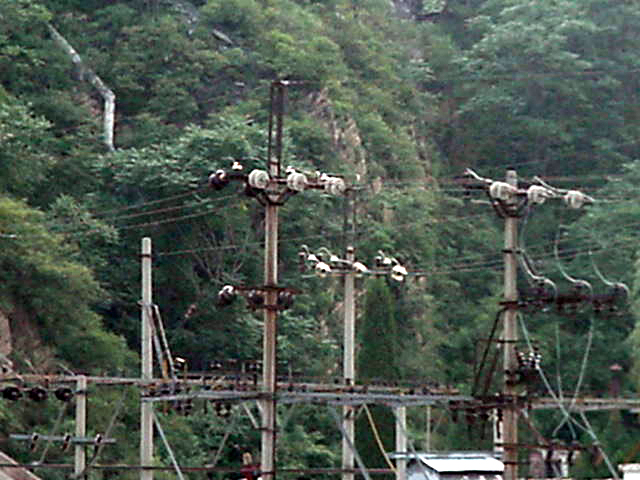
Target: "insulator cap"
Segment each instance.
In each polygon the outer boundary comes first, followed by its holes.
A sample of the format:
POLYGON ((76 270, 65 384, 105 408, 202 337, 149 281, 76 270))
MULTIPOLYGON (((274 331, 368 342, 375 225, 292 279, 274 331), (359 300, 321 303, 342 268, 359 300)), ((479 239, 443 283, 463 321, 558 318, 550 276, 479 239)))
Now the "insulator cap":
POLYGON ((73 397, 74 393, 72 389, 68 387, 59 387, 54 391, 54 395, 57 399, 61 401, 66 402, 70 401, 73 397))
POLYGON ((18 387, 14 386, 8 386, 2 389, 2 396, 3 398, 8 400, 15 401, 19 399, 23 396, 22 392, 18 387))
POLYGON ((290 173, 287 177, 287 187, 291 190, 297 192, 304 191, 307 185, 307 179, 305 175, 301 173, 295 171, 290 173))
POLYGON ((251 307, 259 307, 263 305, 265 300, 263 293, 257 290, 250 290, 247 294, 247 299, 251 307))
POLYGON ((392 267, 391 272, 391 277, 393 280, 400 281, 404 281, 405 278, 408 273, 407 269, 403 266, 398 264, 392 267))
POLYGON ((336 196, 344 194, 346 190, 346 185, 343 179, 336 177, 329 177, 326 181, 324 185, 325 192, 329 193, 328 194, 336 196))
POLYGON ((231 304, 236 299, 237 295, 235 288, 231 285, 226 285, 218 292, 217 299, 217 304, 220 306, 227 306, 231 304))
POLYGON ((318 261, 315 265, 314 269, 315 269, 316 274, 322 277, 327 275, 327 274, 331 272, 331 268, 327 263, 320 261, 318 261))
POLYGON ((527 197, 530 203, 537 204, 543 204, 547 198, 553 196, 551 192, 547 189, 541 186, 537 185, 531 185, 527 190, 527 197))
POLYGON ((286 291, 280 291, 277 298, 277 303, 281 308, 286 309, 290 308, 293 305, 294 301, 294 296, 292 292, 286 291))
POLYGON ((581 208, 584 204, 586 199, 585 195, 581 191, 571 190, 565 194, 563 198, 565 202, 570 208, 577 209, 581 208))
POLYGON ((357 262, 353 262, 351 266, 352 266, 353 270, 361 274, 367 273, 370 270, 363 263, 356 261, 357 262))
POLYGON ((491 197, 502 201, 506 201, 511 199, 517 192, 517 188, 505 182, 493 182, 489 188, 489 193, 491 197))
POLYGON ((248 180, 248 185, 256 189, 263 190, 268 186, 270 179, 269 175, 266 171, 262 170, 255 169, 249 173, 248 180))
POLYGON ((35 386, 28 390, 27 393, 28 398, 36 402, 41 402, 46 400, 48 396, 47 390, 39 386, 35 386))
POLYGON ((208 180, 209 186, 215 190, 220 190, 224 188, 229 182, 229 177, 225 171, 220 169, 214 173, 210 175, 208 180))

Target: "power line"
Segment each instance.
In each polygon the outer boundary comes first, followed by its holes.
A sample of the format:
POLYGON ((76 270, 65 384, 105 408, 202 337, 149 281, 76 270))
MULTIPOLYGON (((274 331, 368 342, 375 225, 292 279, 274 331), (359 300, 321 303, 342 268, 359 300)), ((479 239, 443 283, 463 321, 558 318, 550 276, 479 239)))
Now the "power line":
MULTIPOLYGON (((177 211, 206 205, 210 205, 215 203, 225 201, 234 196, 233 194, 213 199, 202 200, 199 204, 182 205, 153 210, 146 212, 142 212, 115 217, 103 220, 110 221, 118 221, 124 219, 136 218, 153 215, 170 211, 177 211)), ((102 231, 101 228, 88 229, 74 226, 71 228, 56 230, 56 227, 70 227, 69 223, 58 223, 52 222, 47 225, 53 230, 51 233, 73 235, 85 235, 102 231)), ((168 223, 180 221, 187 218, 191 218, 194 216, 199 216, 199 214, 192 214, 183 216, 173 217, 152 222, 119 226, 115 225, 105 224, 104 226, 108 228, 110 227, 119 230, 148 227, 156 223, 168 223)), ((208 210, 201 215, 217 211, 218 210, 208 210)))
POLYGON ((139 203, 132 205, 126 206, 104 211, 92 212, 92 216, 96 217, 111 214, 138 208, 142 208, 150 205, 154 205, 160 203, 179 199, 194 195, 197 193, 206 190, 203 188, 198 189, 190 189, 189 191, 167 197, 163 197, 158 199, 139 203))
MULTIPOLYGON (((440 79, 435 80, 436 82, 454 80, 463 83, 482 82, 498 80, 510 80, 524 77, 528 78, 533 77, 539 78, 564 76, 571 77, 581 77, 599 75, 628 75, 640 72, 640 68, 633 68, 616 70, 608 68, 598 69, 580 70, 574 69, 570 70, 542 71, 519 71, 513 70, 500 73, 479 75, 472 73, 457 75, 446 74, 440 79)), ((600 76, 599 78, 593 80, 601 80, 600 76)))
MULTIPOLYGON (((251 243, 240 245, 229 245, 214 247, 197 248, 170 252, 162 252, 157 255, 163 255, 167 256, 191 253, 196 253, 200 251, 208 251, 232 249, 249 246, 259 246, 262 242, 249 242, 251 243)), ((333 237, 338 238, 341 233, 320 233, 279 239, 279 243, 295 243, 314 238, 325 238, 333 237)), ((459 267, 463 270, 467 270, 470 267, 476 267, 481 268, 485 266, 490 266, 494 263, 500 263, 499 259, 493 260, 488 259, 469 264, 462 263, 451 265, 451 268, 459 267)), ((589 246, 579 248, 566 248, 558 250, 562 256, 569 256, 583 253, 587 253, 594 249, 589 246)), ((453 223, 471 218, 477 218, 483 216, 482 214, 450 218, 440 218, 439 221, 453 223)), ((534 250, 539 249, 550 243, 548 242, 539 242, 532 247, 530 245, 527 250, 534 250)), ((539 260, 553 257, 553 253, 550 252, 544 255, 538 255, 532 258, 535 260, 539 260)), ((617 229, 618 231, 625 227, 640 225, 640 221, 628 224, 619 225, 617 229)), ((399 228, 414 225, 413 223, 391 225, 390 228, 399 228)), ((634 241, 634 239, 627 239, 629 240, 615 242, 614 245, 625 245, 634 241)), ((476 258, 475 254, 464 257, 455 257, 456 260, 472 259, 476 258)), ((592 234, 572 237, 578 239, 593 238, 592 234)), ((413 267, 421 270, 419 265, 413 267)), ((599 246, 594 242, 593 247, 599 246)))

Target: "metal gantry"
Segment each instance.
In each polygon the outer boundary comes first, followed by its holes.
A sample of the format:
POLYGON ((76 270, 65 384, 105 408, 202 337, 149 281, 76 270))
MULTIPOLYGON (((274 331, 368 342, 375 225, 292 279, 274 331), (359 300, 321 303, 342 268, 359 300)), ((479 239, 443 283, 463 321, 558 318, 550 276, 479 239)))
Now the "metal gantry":
MULTIPOLYGON (((5 377, 0 380, 5 387, 28 389, 27 385, 52 384, 76 384, 73 397, 76 403, 76 435, 43 434, 36 432, 11 435, 11 441, 26 441, 38 445, 48 442, 75 446, 75 464, 51 464, 44 461, 26 464, 15 463, 0 465, 7 468, 45 468, 73 470, 77 476, 90 469, 103 470, 124 470, 155 471, 166 470, 186 472, 196 471, 227 472, 239 470, 214 465, 179 465, 179 459, 174 458, 175 464, 168 466, 130 465, 97 463, 97 447, 111 445, 115 442, 128 440, 111 437, 106 429, 103 435, 91 437, 77 433, 86 426, 86 389, 83 384, 110 387, 134 386, 140 389, 141 403, 151 405, 161 403, 177 404, 196 401, 229 403, 235 405, 243 405, 247 402, 259 402, 272 397, 263 392, 259 384, 252 381, 239 383, 237 375, 219 376, 209 371, 178 379, 154 378, 149 381, 141 378, 58 375, 21 375, 17 377, 5 377), (86 447, 92 447, 94 452, 89 463, 85 461, 86 447), (163 394, 172 391, 183 392, 178 394, 163 394), (214 378, 216 389, 210 388, 214 378)), ((488 411, 498 408, 505 409, 514 400, 496 395, 479 398, 465 395, 444 386, 430 385, 395 385, 297 382, 291 381, 278 381, 275 397, 277 402, 284 405, 307 403, 325 407, 334 412, 336 407, 345 406, 356 408, 361 405, 376 403, 387 405, 392 408, 430 406, 454 412, 468 412, 488 411)), ((640 398, 597 398, 559 399, 551 397, 530 398, 520 396, 516 403, 519 409, 558 409, 558 401, 571 413, 619 409, 635 411, 640 410, 640 398)), ((347 469, 315 469, 295 469, 300 474, 337 474, 354 473, 347 469)), ((369 473, 392 473, 387 469, 367 469, 369 473)), ((410 449, 412 445, 404 430, 402 434, 410 449)), ((6 401, 32 401, 21 395, 19 399, 6 401)), ((343 433, 339 422, 335 426, 343 433)), ((352 449, 355 458, 358 453, 352 449)))

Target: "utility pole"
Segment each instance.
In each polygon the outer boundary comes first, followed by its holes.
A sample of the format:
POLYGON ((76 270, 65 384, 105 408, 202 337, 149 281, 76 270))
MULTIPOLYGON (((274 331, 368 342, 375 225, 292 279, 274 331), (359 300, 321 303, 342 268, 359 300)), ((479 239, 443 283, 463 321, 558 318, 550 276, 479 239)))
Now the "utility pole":
MULTIPOLYGON (((278 243, 278 201, 272 198, 267 190, 266 194, 265 219, 265 253, 264 276, 266 290, 266 307, 264 311, 263 350, 263 376, 262 391, 267 395, 262 405, 261 461, 260 466, 262 480, 275 480, 276 404, 275 400, 276 388, 276 365, 277 309, 276 311, 278 273, 277 269, 278 255, 277 247, 278 243)), ((271 91, 272 108, 276 110, 276 155, 272 155, 270 140, 267 161, 268 172, 271 179, 277 179, 280 175, 282 139, 282 118, 284 106, 284 85, 280 83, 273 83, 271 91)), ((269 127, 269 137, 271 141, 273 112, 271 113, 269 127)))
MULTIPOLYGON (((347 245, 346 256, 344 260, 333 254, 325 247, 318 249, 317 254, 311 252, 305 244, 300 254, 303 268, 312 266, 318 275, 336 274, 344 276, 344 330, 343 353, 343 378, 345 386, 356 386, 355 357, 355 274, 388 275, 396 281, 402 282, 408 273, 405 267, 401 265, 397 259, 387 256, 381 250, 375 260, 377 270, 371 270, 360 262, 355 262, 355 248, 347 245)), ((343 405, 343 413, 342 426, 343 430, 342 447, 342 480, 354 480, 355 454, 353 447, 355 443, 355 407, 348 403, 343 405)), ((397 451, 406 451, 406 407, 397 407, 397 413, 399 420, 396 424, 397 451)), ((406 461, 399 459, 398 480, 404 480, 406 475, 406 461)))
POLYGON ((426 405, 426 416, 425 421, 426 425, 425 440, 425 452, 431 452, 431 434, 432 410, 431 405, 426 405))
POLYGON ((406 475, 407 459, 404 455, 407 451, 407 443, 406 406, 402 405, 397 407, 396 408, 396 420, 395 449, 401 456, 396 459, 396 480, 406 480, 407 476, 406 475))
MULTIPOLYGON (((540 292, 534 301, 551 304, 556 303, 560 305, 555 284, 545 277, 535 273, 525 252, 518 242, 518 220, 523 213, 535 205, 543 204, 547 199, 562 199, 569 208, 578 209, 588 203, 593 203, 594 199, 577 190, 568 190, 552 187, 538 177, 534 177, 534 182, 525 189, 518 188, 518 178, 515 170, 508 168, 504 182, 481 177, 472 170, 468 168, 465 173, 467 178, 480 183, 480 187, 488 193, 491 204, 498 215, 505 220, 503 257, 504 265, 504 297, 501 303, 502 309, 503 332, 499 341, 503 349, 503 360, 504 378, 500 403, 494 410, 494 449, 496 453, 503 452, 503 461, 505 465, 504 480, 518 480, 518 456, 519 384, 527 381, 523 376, 525 372, 539 369, 538 361, 533 350, 533 363, 518 358, 516 345, 518 341, 517 322, 518 308, 522 305, 518 295, 517 283, 518 261, 521 260, 524 272, 537 286, 540 292), (544 291, 549 288, 553 291, 548 293, 544 291)), ((587 282, 574 279, 563 271, 563 276, 572 283, 575 289, 591 288, 587 282)), ((484 367, 489 348, 488 344, 474 382, 474 395, 484 367)), ((591 296, 579 293, 564 297, 576 303, 592 300, 591 296)), ((494 367, 490 367, 481 398, 486 402, 486 394, 491 382, 494 367)), ((613 303, 616 292, 628 292, 628 288, 621 283, 610 299, 613 303)), ((494 327, 489 342, 493 341, 494 327)), ((526 401, 532 400, 527 396, 526 401)))
MULTIPOLYGON (((504 383, 503 392, 506 402, 503 425, 505 480, 517 480, 518 472, 518 411, 516 403, 516 384, 515 377, 517 366, 516 350, 517 334, 517 302, 518 298, 517 283, 517 251, 518 217, 507 209, 507 214, 505 218, 504 237, 504 300, 505 311, 503 318, 504 383)), ((514 170, 508 169, 505 182, 517 190, 517 175, 514 170)))
MULTIPOLYGON (((355 360, 354 356, 355 344, 355 271, 351 269, 344 275, 344 342, 343 365, 344 385, 355 385, 355 360)), ((345 405, 343 408, 343 426, 347 437, 343 436, 342 441, 342 467, 345 471, 342 476, 343 480, 354 480, 354 453, 349 443, 355 446, 355 408, 351 405, 345 405)), ((355 250, 353 246, 348 246, 346 252, 346 260, 352 264, 355 260, 355 250)))
MULTIPOLYGON (((75 432, 76 437, 86 437, 86 413, 87 391, 87 376, 81 375, 77 377, 76 384, 76 409, 75 432)), ((74 472, 77 478, 85 469, 86 465, 86 456, 85 445, 81 444, 76 444, 74 450, 74 472)))
POLYGON ((308 175, 288 166, 284 176, 281 170, 283 143, 283 121, 286 89, 293 82, 281 80, 272 82, 270 91, 271 109, 269 117, 269 139, 267 155, 267 171, 254 169, 247 175, 242 172, 243 166, 235 160, 230 173, 221 168, 209 177, 209 186, 215 190, 223 189, 231 180, 241 180, 245 182, 245 194, 256 198, 265 208, 265 234, 264 285, 260 287, 247 288, 225 285, 218 295, 219 305, 223 306, 232 302, 239 292, 244 292, 253 309, 264 309, 262 378, 260 403, 262 418, 260 473, 263 480, 274 480, 276 473, 275 445, 276 441, 276 401, 277 379, 276 375, 277 311, 290 308, 295 290, 278 287, 278 210, 290 196, 308 189, 321 189, 331 195, 343 195, 347 187, 342 178, 318 172, 308 175))
MULTIPOLYGON (((151 249, 151 240, 148 236, 142 239, 142 303, 141 307, 142 317, 141 337, 142 341, 141 350, 142 363, 141 368, 141 382, 151 382, 153 375, 152 363, 153 359, 152 346, 151 323, 152 290, 151 249)), ((153 405, 148 402, 141 402, 140 463, 143 468, 140 470, 140 480, 153 480, 153 470, 144 468, 152 466, 153 454, 153 405)))

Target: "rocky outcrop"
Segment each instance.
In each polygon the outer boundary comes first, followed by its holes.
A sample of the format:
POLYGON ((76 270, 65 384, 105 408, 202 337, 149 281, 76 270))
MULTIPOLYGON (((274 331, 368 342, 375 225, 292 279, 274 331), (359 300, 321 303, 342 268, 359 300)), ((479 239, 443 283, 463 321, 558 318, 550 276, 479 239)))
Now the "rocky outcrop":
POLYGON ((55 356, 53 350, 45 345, 38 328, 23 309, 17 307, 8 314, 0 311, 0 374, 12 374, 14 366, 16 371, 31 371, 31 373, 43 373, 52 371, 56 366, 55 356), (19 332, 18 336, 14 332, 19 332))
POLYGON ((356 180, 359 181, 365 177, 367 170, 367 164, 365 152, 357 125, 354 119, 350 117, 346 118, 340 118, 336 115, 326 90, 323 90, 310 96, 311 107, 312 115, 326 125, 331 137, 332 143, 332 147, 337 153, 341 161, 351 166, 349 170, 355 172, 358 177, 356 180))
POLYGON ((10 324, 8 316, 4 312, 0 311, 0 359, 3 357, 8 357, 12 352, 12 340, 10 324))

